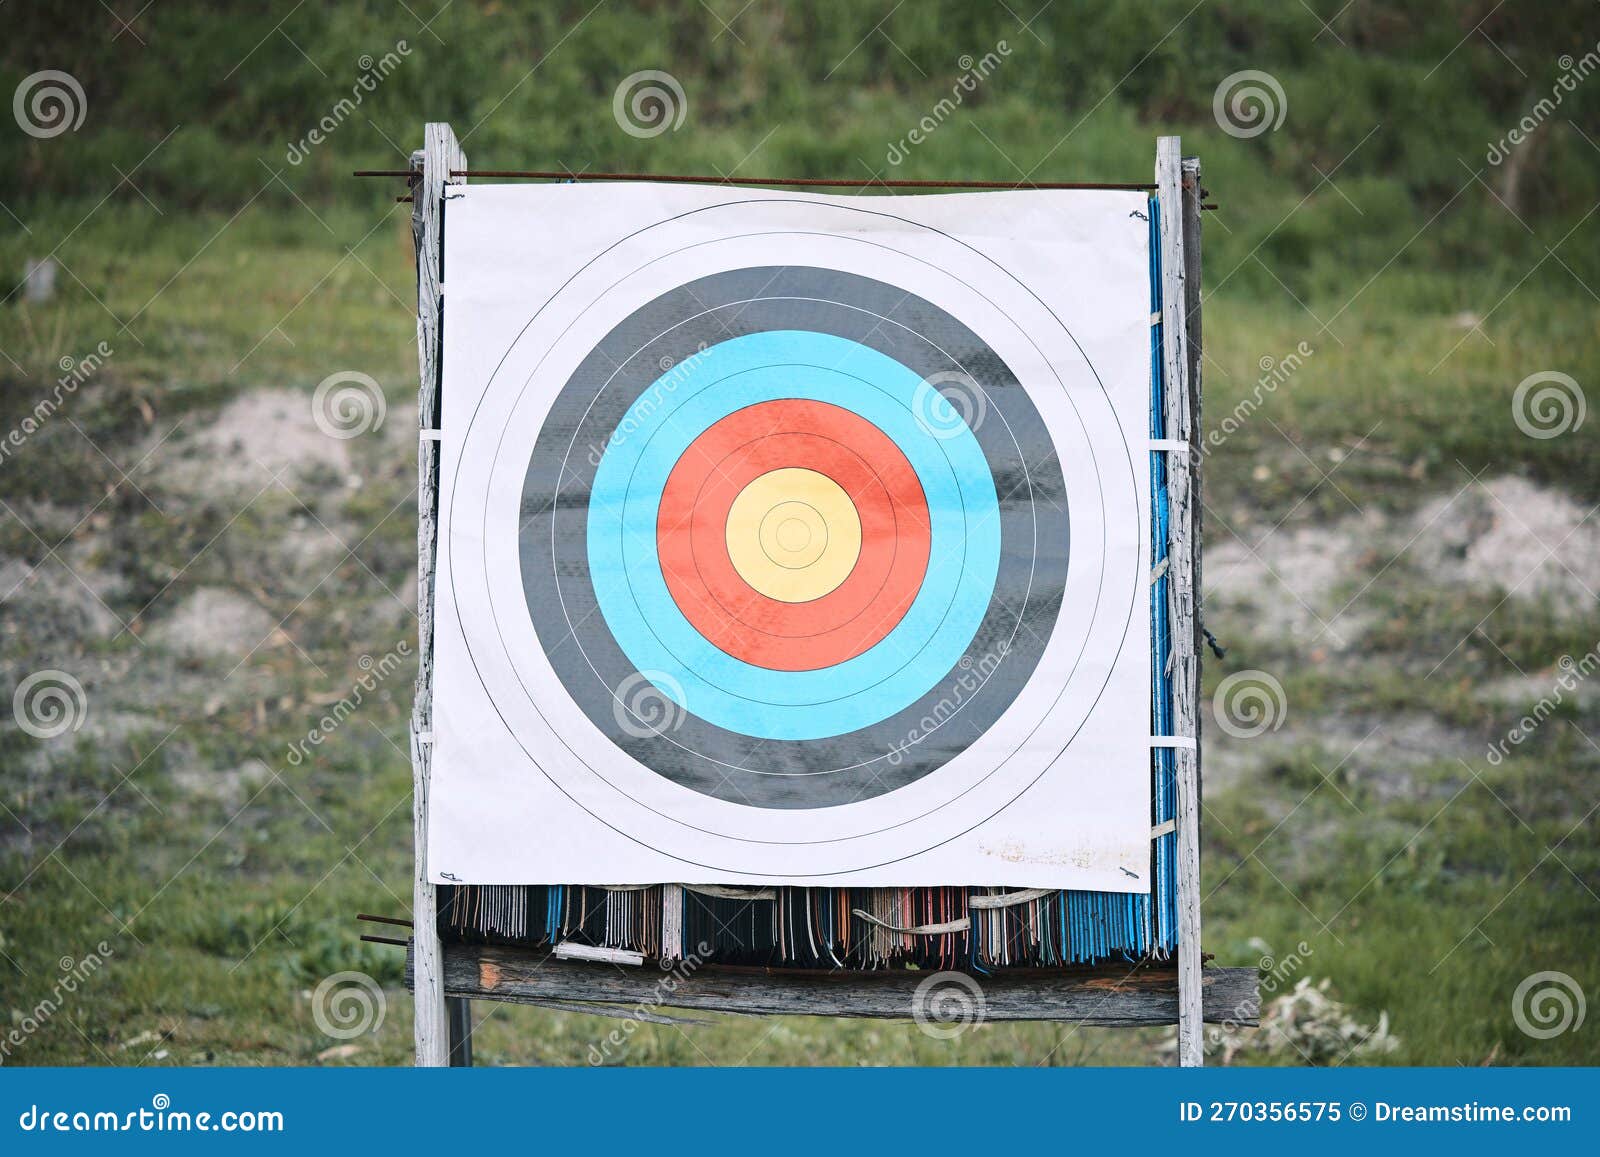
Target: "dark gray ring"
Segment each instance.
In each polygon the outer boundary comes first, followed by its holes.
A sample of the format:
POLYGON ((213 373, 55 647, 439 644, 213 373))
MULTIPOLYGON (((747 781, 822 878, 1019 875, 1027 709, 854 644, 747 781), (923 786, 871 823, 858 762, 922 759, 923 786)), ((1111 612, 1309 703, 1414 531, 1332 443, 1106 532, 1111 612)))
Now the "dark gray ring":
POLYGON ((717 273, 672 290, 637 310, 610 332, 575 370, 550 409, 529 460, 522 494, 520 552, 525 598, 542 646, 558 677, 591 722, 628 755, 677 784, 719 799, 763 808, 811 808, 844 805, 900 788, 938 769, 986 731, 1030 680, 1054 627, 1067 575, 1069 523, 1066 489, 1048 430, 1024 388, 999 357, 968 328, 940 308, 895 286, 835 270, 783 266, 717 273), (772 329, 811 329, 859 342, 900 361, 924 379, 952 370, 968 376, 983 390, 989 413, 974 432, 989 464, 1000 502, 1002 561, 987 613, 960 663, 940 676, 917 702, 865 729, 804 743, 761 739, 715 726, 687 711, 676 714, 669 729, 640 738, 617 719, 619 689, 638 673, 614 641, 597 606, 587 564, 587 498, 600 454, 636 399, 662 375, 661 365, 679 363, 719 340, 772 329), (973 669, 988 669, 975 688, 973 669))

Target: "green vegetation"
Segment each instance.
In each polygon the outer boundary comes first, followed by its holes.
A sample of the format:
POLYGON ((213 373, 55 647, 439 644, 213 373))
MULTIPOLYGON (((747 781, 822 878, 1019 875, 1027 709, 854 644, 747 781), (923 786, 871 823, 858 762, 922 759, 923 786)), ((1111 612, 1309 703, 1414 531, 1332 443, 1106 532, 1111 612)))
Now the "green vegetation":
MULTIPOLYGON (((358 943, 354 912, 409 909, 409 671, 394 676, 301 765, 286 754, 377 658, 411 636, 413 299, 408 213, 395 183, 351 179, 351 169, 403 167, 424 120, 451 120, 476 166, 807 176, 1147 180, 1157 133, 1181 132, 1220 208, 1205 215, 1207 430, 1246 414, 1205 460, 1209 544, 1244 557, 1301 532, 1341 568, 1330 604, 1355 641, 1270 629, 1242 606, 1299 599, 1295 576, 1247 605, 1233 567, 1208 565, 1218 600, 1207 621, 1231 649, 1206 682, 1245 668, 1276 672, 1289 704, 1286 732, 1214 747, 1272 756, 1213 783, 1205 804, 1207 949, 1228 965, 1310 946, 1304 967, 1368 1024, 1387 1011, 1399 1051, 1346 1062, 1594 1064, 1593 1030, 1534 1040, 1512 1022, 1512 990, 1533 971, 1562 970, 1598 997, 1600 854, 1592 837, 1600 694, 1580 691, 1497 766, 1482 756, 1555 683, 1557 659, 1592 652, 1600 635, 1592 569, 1533 599, 1443 576, 1467 552, 1420 548, 1474 528, 1463 503, 1424 527, 1417 512, 1481 479, 1524 478, 1588 511, 1600 497, 1600 418, 1549 440, 1525 436, 1512 420, 1512 391, 1536 371, 1568 373, 1600 406, 1600 79, 1560 85, 1600 43, 1600 10, 1585 2, 1239 2, 1019 5, 708 1, 538 5, 422 1, 274 7, 162 2, 120 28, 104 10, 41 4, 8 15, 0 93, 45 68, 71 73, 86 94, 82 127, 48 139, 0 132, 0 294, 20 282, 26 261, 52 254, 61 265, 52 299, 0 303, 0 438, 103 342, 106 362, 0 465, 0 692, 44 667, 71 671, 88 692, 84 728, 50 740, 0 728, 0 1028, 22 1024, 73 961, 108 943, 111 960, 5 1057, 7 1063, 309 1063, 338 1042, 315 1026, 309 993, 332 972, 362 970, 388 986, 384 1027, 329 1063, 402 1063, 410 1050, 398 949, 358 943), (233 406, 255 396, 294 396, 349 368, 380 381, 391 413, 382 428, 282 471, 233 406), (688 98, 681 127, 645 140, 619 130, 611 105, 621 80, 651 67, 672 72, 688 98), (1220 130, 1211 103, 1221 81, 1246 69, 1272 74, 1287 101, 1280 127, 1243 139, 1220 130), (1368 728, 1402 719, 1459 745, 1390 765, 1350 748, 1368 728), (180 610, 221 590, 265 625, 236 639, 195 639, 180 610), (1003 60, 958 109, 935 114, 966 66, 1006 42, 1003 60), (391 52, 398 63, 347 113, 337 103, 391 52), (886 155, 928 116, 940 122, 897 166, 886 155), (1538 125, 1503 161, 1488 157, 1524 116, 1538 125), (1258 384, 1302 344, 1311 351, 1279 385, 1258 384), (1315 537, 1366 516, 1386 529, 1315 537), (1521 671, 1527 678, 1508 698, 1483 693, 1521 671), (326 116, 338 121, 321 144, 301 144, 326 116)), ((904 1025, 726 1020, 705 1028, 641 1027, 618 1057, 626 1063, 1148 1063, 1166 1034, 993 1025, 944 1043, 904 1025)), ((478 1037, 482 1061, 585 1064, 612 1022, 499 1006, 478 1037)), ((1293 1046, 1244 1060, 1299 1063, 1293 1046)))

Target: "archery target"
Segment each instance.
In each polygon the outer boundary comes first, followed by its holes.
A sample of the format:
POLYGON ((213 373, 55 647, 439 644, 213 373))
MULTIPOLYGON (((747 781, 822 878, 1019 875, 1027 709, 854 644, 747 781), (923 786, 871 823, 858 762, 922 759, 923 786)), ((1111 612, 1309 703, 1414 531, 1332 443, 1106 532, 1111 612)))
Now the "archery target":
MULTIPOLYGON (((551 883, 592 879, 941 881, 910 878, 954 857, 977 857, 975 880, 1025 874, 1037 884, 1148 862, 1148 633, 1142 604, 1146 370, 1112 393, 1061 314, 947 222, 918 220, 897 203, 653 189, 468 189, 447 203, 444 418, 438 606, 438 731, 430 866, 444 878, 551 883), (1067 814, 1042 857, 1024 795, 1070 804, 1075 769, 1081 821, 1109 794, 1135 821, 1136 841, 1101 829, 1074 854, 1067 814), (545 211, 584 209, 580 229, 538 231, 550 248, 536 273, 507 260, 506 239, 535 219, 530 197, 545 211)), ((1134 365, 1149 332, 1125 322, 1091 338, 1134 365)), ((1120 313, 1144 322, 1146 282, 1120 313)), ((1122 230, 1138 262, 1143 228, 1122 230)))

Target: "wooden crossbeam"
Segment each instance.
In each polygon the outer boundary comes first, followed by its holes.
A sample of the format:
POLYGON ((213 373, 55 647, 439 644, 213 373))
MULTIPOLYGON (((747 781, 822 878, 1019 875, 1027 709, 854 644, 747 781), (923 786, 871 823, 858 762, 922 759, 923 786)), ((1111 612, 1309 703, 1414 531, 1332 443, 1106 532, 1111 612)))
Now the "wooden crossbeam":
MULTIPOLYGON (((798 1015, 867 1018, 912 1019, 917 988, 940 974, 924 970, 829 971, 681 964, 669 973, 651 965, 631 967, 556 959, 548 949, 445 942, 443 949, 444 990, 449 997, 551 1006, 615 1016, 620 1005, 650 1014, 661 1008, 758 1015, 798 1015)), ((1123 968, 1086 970, 1008 969, 972 978, 982 996, 985 1021, 1048 1021, 1126 1027, 1167 1025, 1179 1022, 1178 971, 1168 968, 1123 968)), ((1251 1027, 1257 1023, 1259 1008, 1258 978, 1255 968, 1205 968, 1200 975, 1205 1021, 1251 1027)), ((406 984, 412 985, 414 951, 407 950, 406 984)))

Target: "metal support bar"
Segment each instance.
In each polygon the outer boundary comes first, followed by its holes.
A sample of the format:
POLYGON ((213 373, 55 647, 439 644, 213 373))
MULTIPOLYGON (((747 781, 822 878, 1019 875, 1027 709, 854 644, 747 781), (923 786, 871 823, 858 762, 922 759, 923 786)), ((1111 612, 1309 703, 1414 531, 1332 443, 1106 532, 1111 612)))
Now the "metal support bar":
POLYGON ((468 998, 447 996, 445 1000, 448 1026, 449 1046, 449 1067, 472 1067, 472 1035, 471 1002, 468 998))

